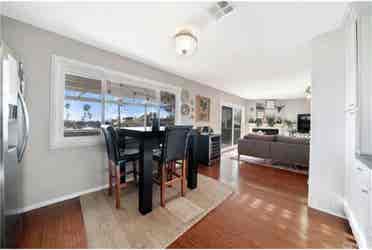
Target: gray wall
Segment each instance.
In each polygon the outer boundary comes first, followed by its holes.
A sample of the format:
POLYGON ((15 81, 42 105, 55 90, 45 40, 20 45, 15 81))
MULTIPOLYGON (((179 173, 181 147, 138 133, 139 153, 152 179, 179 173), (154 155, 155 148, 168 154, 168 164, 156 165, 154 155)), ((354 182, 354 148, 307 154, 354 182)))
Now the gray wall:
POLYGON ((309 171, 309 206, 341 216, 343 215, 343 208, 345 164, 345 115, 344 113, 345 101, 345 37, 343 29, 339 29, 320 36, 313 40, 312 45, 312 100, 311 113, 312 117, 311 126, 310 164, 309 171))
MULTIPOLYGON (((297 114, 310 113, 310 105, 311 101, 309 99, 303 98, 300 98, 296 99, 283 99, 277 100, 278 103, 283 104, 286 106, 281 110, 280 114, 276 111, 275 110, 274 115, 282 118, 282 120, 287 119, 293 121, 297 121, 297 114)), ((256 117, 256 102, 265 103, 265 100, 247 100, 246 103, 246 118, 247 116, 246 122, 248 122, 248 119, 251 118, 255 119, 256 117)))
POLYGON ((30 143, 25 155, 22 177, 23 187, 23 207, 37 205, 49 200, 56 199, 62 196, 94 188, 106 184, 107 175, 106 170, 105 151, 104 146, 94 147, 67 148, 59 150, 49 150, 49 120, 50 98, 49 94, 51 74, 51 55, 54 54, 96 65, 102 66, 106 68, 131 74, 186 88, 196 94, 212 97, 211 122, 195 125, 209 125, 218 131, 220 126, 219 121, 220 114, 219 110, 220 100, 241 105, 245 105, 245 100, 223 92, 131 60, 93 47, 41 29, 4 17, 3 22, 3 33, 6 41, 21 57, 25 66, 25 75, 27 83, 26 90, 26 101, 29 107, 31 130, 30 143))
POLYGON ((304 98, 300 99, 295 99, 285 100, 282 102, 285 106, 281 112, 283 119, 286 119, 297 122, 297 115, 299 114, 310 113, 310 108, 311 100, 304 98))

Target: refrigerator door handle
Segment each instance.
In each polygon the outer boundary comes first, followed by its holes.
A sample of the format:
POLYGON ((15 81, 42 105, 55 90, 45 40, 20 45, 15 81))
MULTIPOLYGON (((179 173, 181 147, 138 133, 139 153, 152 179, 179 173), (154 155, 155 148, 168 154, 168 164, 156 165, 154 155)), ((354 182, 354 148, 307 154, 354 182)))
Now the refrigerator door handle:
POLYGON ((18 94, 18 96, 23 114, 24 129, 25 131, 22 144, 18 153, 18 162, 21 162, 28 143, 30 131, 29 120, 29 116, 26 104, 24 98, 22 94, 19 89, 18 94))

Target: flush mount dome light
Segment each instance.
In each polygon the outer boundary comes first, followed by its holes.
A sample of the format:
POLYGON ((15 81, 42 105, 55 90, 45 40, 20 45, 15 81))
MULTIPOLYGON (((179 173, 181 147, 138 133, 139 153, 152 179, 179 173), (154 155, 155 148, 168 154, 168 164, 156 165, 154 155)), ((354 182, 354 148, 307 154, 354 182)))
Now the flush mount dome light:
POLYGON ((181 55, 188 56, 192 55, 195 51, 197 47, 197 39, 190 31, 184 30, 179 32, 174 36, 175 44, 175 48, 177 53, 181 55))

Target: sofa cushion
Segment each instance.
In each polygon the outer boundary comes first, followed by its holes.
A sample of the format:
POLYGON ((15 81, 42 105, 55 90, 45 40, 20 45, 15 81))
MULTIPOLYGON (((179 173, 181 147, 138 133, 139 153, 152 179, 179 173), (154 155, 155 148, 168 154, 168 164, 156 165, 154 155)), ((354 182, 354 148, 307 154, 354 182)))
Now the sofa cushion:
POLYGON ((309 166, 309 145, 303 144, 288 143, 280 142, 272 142, 271 145, 270 149, 271 159, 274 161, 280 162, 282 163, 297 164, 305 166, 309 166))
POLYGON ((272 141, 268 141, 251 139, 240 139, 238 143, 238 154, 246 155, 263 158, 269 158, 271 157, 270 152, 270 147, 273 142, 272 141))
POLYGON ((307 138, 291 137, 287 136, 283 136, 277 135, 275 141, 284 143, 293 144, 301 144, 308 145, 309 143, 309 139, 307 138))
POLYGON ((275 139, 275 135, 261 135, 253 134, 249 134, 244 136, 244 139, 256 140, 267 141, 274 141, 275 139))

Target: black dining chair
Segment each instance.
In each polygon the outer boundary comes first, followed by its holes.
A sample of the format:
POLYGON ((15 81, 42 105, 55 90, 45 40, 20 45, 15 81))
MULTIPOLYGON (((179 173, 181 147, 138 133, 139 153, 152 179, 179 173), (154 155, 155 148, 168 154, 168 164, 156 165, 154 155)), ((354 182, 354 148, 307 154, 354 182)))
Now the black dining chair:
POLYGON ((137 175, 136 166, 135 162, 139 160, 141 156, 139 151, 131 150, 119 150, 118 136, 114 128, 110 125, 102 125, 101 128, 105 138, 108 160, 109 184, 109 190, 108 192, 111 196, 113 188, 113 181, 115 181, 115 190, 116 208, 120 208, 120 192, 122 188, 127 186, 126 179, 126 175, 131 172, 127 171, 127 162, 133 162, 133 173, 135 177, 137 175))
POLYGON ((154 178, 154 182, 160 185, 161 190, 160 195, 161 206, 165 207, 165 194, 166 186, 169 185, 171 186, 174 182, 179 181, 181 182, 181 195, 184 196, 186 191, 186 177, 187 157, 190 144, 190 134, 192 127, 190 126, 170 126, 165 129, 165 137, 164 135, 163 145, 160 150, 155 151, 153 154, 153 159, 158 162, 158 176, 154 178))
POLYGON ((132 162, 133 167, 132 171, 127 171, 127 174, 133 173, 134 180, 137 185, 137 177, 138 173, 137 168, 137 164, 139 161, 141 157, 140 148, 139 142, 134 138, 126 136, 126 135, 121 132, 119 136, 118 130, 114 129, 114 133, 113 133, 118 145, 119 154, 121 158, 125 158, 128 162, 132 162))

